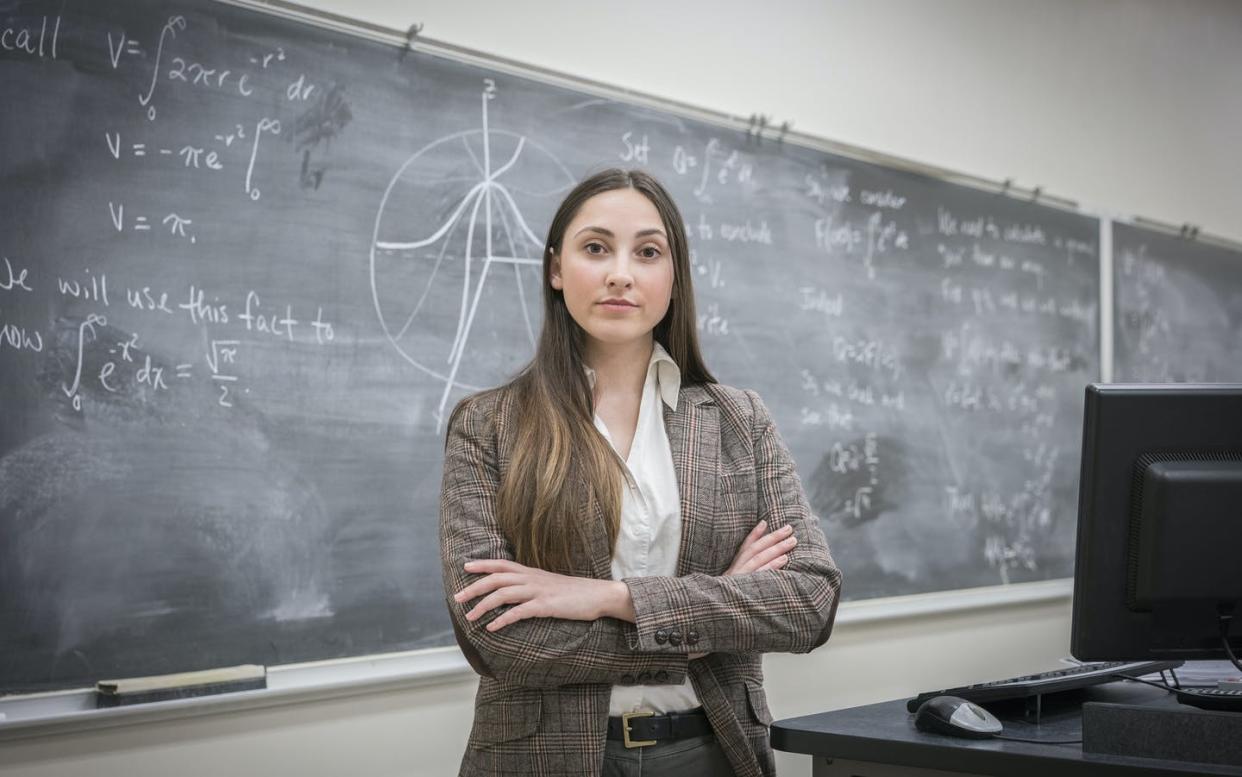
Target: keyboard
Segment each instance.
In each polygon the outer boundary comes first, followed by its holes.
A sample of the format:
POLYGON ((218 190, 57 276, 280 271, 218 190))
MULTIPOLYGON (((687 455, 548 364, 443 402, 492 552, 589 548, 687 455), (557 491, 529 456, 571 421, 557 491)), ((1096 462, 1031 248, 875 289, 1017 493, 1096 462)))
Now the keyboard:
POLYGON ((907 709, 914 713, 927 699, 943 695, 959 697, 977 703, 982 703, 1029 697, 1073 690, 1115 681, 1119 675, 1139 676, 1176 668, 1182 665, 1182 661, 1138 661, 1134 662, 1100 662, 1086 663, 1057 670, 942 690, 921 693, 907 702, 907 709))
POLYGON ((1237 712, 1242 711, 1242 689, 1198 688, 1193 689, 1179 689, 1175 691, 1177 698, 1180 703, 1204 709, 1212 710, 1237 712))

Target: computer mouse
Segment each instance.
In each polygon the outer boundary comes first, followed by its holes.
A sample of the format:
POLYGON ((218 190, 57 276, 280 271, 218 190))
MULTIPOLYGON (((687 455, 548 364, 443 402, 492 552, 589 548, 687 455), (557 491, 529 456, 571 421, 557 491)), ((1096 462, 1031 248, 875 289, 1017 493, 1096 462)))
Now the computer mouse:
POLYGON ((915 721, 916 728, 923 731, 944 734, 955 737, 981 739, 993 737, 1002 731, 1003 727, 999 720, 985 709, 974 703, 958 697, 950 696, 936 696, 923 703, 916 712, 915 721))

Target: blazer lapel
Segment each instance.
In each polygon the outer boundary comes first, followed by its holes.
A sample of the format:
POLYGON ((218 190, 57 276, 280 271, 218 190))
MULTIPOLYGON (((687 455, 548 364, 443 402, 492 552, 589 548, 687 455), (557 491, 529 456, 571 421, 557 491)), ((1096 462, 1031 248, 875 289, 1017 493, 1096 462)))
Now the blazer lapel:
POLYGON ((666 433, 668 437, 679 490, 681 513, 681 539, 676 576, 683 576, 697 572, 712 573, 712 553, 713 535, 711 518, 716 509, 720 486, 719 465, 720 430, 718 409, 711 397, 701 385, 682 386, 676 411, 662 404, 666 433))
POLYGON ((602 506, 596 500, 592 500, 593 508, 591 518, 586 527, 587 539, 587 545, 590 551, 589 567, 586 571, 595 579, 608 580, 612 579, 612 569, 611 558, 608 551, 609 545, 607 523, 602 506))

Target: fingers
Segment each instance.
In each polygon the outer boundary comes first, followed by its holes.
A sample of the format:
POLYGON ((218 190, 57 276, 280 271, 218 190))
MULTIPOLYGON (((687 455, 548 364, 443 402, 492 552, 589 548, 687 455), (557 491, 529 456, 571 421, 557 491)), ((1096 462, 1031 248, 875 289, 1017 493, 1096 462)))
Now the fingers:
POLYGON ((460 603, 468 601, 505 586, 511 586, 523 582, 523 577, 516 573, 492 573, 472 583, 453 596, 454 600, 460 603))
POLYGON ((464 567, 465 571, 471 573, 514 572, 527 571, 529 568, 510 560, 504 559, 477 559, 464 562, 464 567))
POLYGON ((747 561, 757 550, 762 548, 763 536, 767 529, 766 521, 761 520, 743 540, 736 554, 730 570, 739 567, 747 561))
POLYGON ((494 632, 506 626, 518 621, 535 616, 535 610, 531 601, 527 601, 510 609, 498 617, 486 626, 487 631, 494 632))
POLYGON ((779 557, 761 567, 754 571, 760 571, 778 569, 788 564, 789 558, 787 554, 779 557))
POLYGON ((733 574, 734 568, 745 562, 749 555, 751 546, 763 535, 767 528, 766 521, 760 520, 758 523, 743 540, 729 569, 725 574, 733 574))
POLYGON ((793 536, 787 536, 778 542, 771 544, 756 554, 744 565, 748 571, 760 569, 765 565, 781 556, 789 553, 797 543, 797 538, 793 536))
POLYGON ((521 585, 510 585, 493 592, 484 598, 464 616, 467 620, 473 622, 489 611, 503 604, 508 604, 525 601, 530 596, 521 585))
POLYGON ((791 526, 787 525, 766 535, 752 543, 748 549, 748 556, 752 557, 791 536, 793 530, 791 526))
POLYGON ((743 545, 736 557, 731 569, 736 573, 751 571, 761 564, 771 560, 774 556, 770 556, 757 564, 753 563, 756 557, 792 537, 792 527, 787 525, 751 542, 744 541, 743 545))

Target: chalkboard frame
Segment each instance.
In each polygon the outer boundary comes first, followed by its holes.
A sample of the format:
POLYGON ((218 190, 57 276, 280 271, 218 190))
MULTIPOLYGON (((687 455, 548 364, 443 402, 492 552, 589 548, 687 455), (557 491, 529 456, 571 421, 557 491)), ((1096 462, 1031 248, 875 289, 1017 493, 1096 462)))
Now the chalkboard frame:
MULTIPOLYGON (((157 703, 138 707, 95 710, 84 707, 89 691, 71 690, 0 698, 0 741, 69 731, 125 725, 250 708, 257 708, 429 684, 468 675, 471 671, 456 646, 327 660, 312 664, 269 667, 272 686, 266 690, 157 703)), ((279 0, 214 0, 222 4, 244 8, 394 46, 485 67, 540 82, 664 111, 731 130, 746 130, 752 125, 744 118, 569 75, 329 13, 307 9, 279 0)), ((1099 317, 1101 381, 1110 382, 1113 364, 1112 321, 1113 310, 1111 224, 1119 220, 1178 233, 1177 229, 1152 220, 1125 217, 1082 207, 1079 202, 1003 182, 998 182, 794 131, 770 127, 756 134, 760 143, 788 143, 984 191, 1100 219, 1100 298, 1099 317)), ((1072 593, 1071 578, 890 597, 843 603, 838 623, 861 623, 1012 605, 1025 605, 1068 600, 1072 593)), ((1201 234, 1198 239, 1238 249, 1232 241, 1201 234)))

